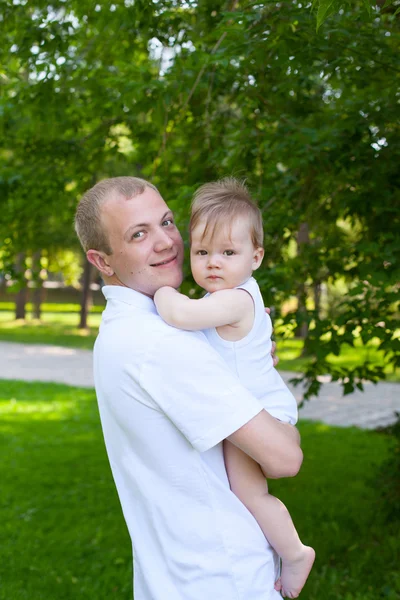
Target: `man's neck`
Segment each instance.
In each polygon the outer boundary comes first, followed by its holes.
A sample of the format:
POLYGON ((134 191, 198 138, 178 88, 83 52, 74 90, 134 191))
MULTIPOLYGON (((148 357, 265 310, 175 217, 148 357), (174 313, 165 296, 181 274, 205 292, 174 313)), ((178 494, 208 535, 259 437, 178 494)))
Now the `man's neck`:
POLYGON ((103 280, 105 285, 114 286, 125 287, 123 288, 131 289, 136 292, 141 294, 153 300, 153 295, 147 294, 144 292, 131 287, 125 284, 120 280, 116 274, 115 273, 112 277, 103 276, 103 280))

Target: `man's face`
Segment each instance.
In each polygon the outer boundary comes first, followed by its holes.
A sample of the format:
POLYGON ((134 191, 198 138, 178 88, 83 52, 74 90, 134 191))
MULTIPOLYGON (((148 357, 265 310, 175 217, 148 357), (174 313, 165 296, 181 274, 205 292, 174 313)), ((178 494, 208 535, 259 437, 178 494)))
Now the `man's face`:
POLYGON ((101 218, 109 239, 110 245, 113 251, 112 255, 105 255, 105 259, 113 274, 108 277, 108 283, 125 286, 152 297, 159 288, 163 286, 179 287, 182 281, 183 245, 182 239, 173 219, 173 215, 159 193, 147 186, 143 193, 128 200, 116 194, 105 202, 102 207, 101 218))

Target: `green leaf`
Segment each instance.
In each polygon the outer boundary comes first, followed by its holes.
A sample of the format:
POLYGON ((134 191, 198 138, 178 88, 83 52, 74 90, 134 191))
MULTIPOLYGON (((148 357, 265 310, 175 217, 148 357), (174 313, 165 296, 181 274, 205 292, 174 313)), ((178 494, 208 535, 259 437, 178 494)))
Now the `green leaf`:
POLYGON ((330 13, 332 9, 332 6, 334 2, 334 0, 320 0, 318 8, 317 17, 317 26, 316 28, 317 32, 324 21, 330 13))
POLYGON ((352 381, 347 381, 342 384, 343 386, 343 395, 347 395, 353 392, 354 390, 354 385, 352 381))
POLYGON ((372 8, 370 0, 363 0, 363 2, 368 12, 369 16, 371 16, 372 12, 372 8))

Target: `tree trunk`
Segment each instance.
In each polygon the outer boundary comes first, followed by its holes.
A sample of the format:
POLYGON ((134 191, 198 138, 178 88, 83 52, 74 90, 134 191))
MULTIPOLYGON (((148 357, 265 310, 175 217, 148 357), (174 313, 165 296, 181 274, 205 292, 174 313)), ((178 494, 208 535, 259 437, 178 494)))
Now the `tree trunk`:
POLYGON ((85 263, 84 267, 83 280, 81 301, 80 322, 79 329, 87 329, 87 317, 90 307, 92 303, 92 296, 90 288, 92 273, 92 266, 90 262, 85 258, 85 263))
POLYGON ((28 291, 27 286, 27 282, 25 278, 25 257, 24 253, 19 253, 16 258, 16 273, 18 277, 19 285, 19 290, 16 295, 15 300, 15 319, 25 319, 26 315, 26 311, 27 293, 28 291))
MULTIPOLYGON (((297 296, 298 304, 297 311, 301 318, 305 318, 307 314, 306 307, 306 287, 304 281, 301 281, 298 287, 297 296)), ((298 256, 302 257, 301 256, 303 247, 305 244, 309 244, 309 228, 308 223, 301 223, 299 227, 297 238, 298 252, 298 256)), ((307 322, 302 322, 296 330, 295 335, 303 339, 307 338, 308 330, 308 326, 307 322)))
POLYGON ((26 315, 26 311, 27 293, 27 289, 26 285, 20 289, 17 293, 15 299, 15 319, 25 319, 26 315))
POLYGON ((313 285, 314 293, 314 299, 315 311, 318 318, 320 315, 321 301, 321 297, 322 285, 321 281, 315 281, 313 285))
POLYGON ((41 251, 36 251, 32 258, 32 263, 33 279, 34 287, 32 296, 33 314, 33 318, 40 320, 41 316, 41 305, 43 298, 43 284, 42 280, 40 276, 41 267, 40 262, 41 255, 41 251))

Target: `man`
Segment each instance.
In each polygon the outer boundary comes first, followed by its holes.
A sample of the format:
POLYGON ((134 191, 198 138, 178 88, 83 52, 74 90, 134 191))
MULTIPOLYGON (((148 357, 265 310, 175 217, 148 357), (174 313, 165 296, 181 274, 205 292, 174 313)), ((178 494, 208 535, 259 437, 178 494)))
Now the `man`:
POLYGON ((84 195, 77 209, 76 229, 89 261, 97 267, 106 283, 103 289, 107 302, 94 351, 95 385, 106 446, 114 478, 133 545, 135 600, 270 600, 281 597, 274 589, 276 567, 274 554, 253 517, 230 490, 223 459, 222 442, 226 438, 257 461, 269 477, 293 476, 298 472, 302 459, 296 430, 273 419, 239 382, 220 357, 209 345, 201 332, 185 332, 168 326, 157 314, 151 297, 163 285, 178 287, 182 280, 183 244, 171 212, 154 186, 138 178, 122 177, 102 181, 84 195))

